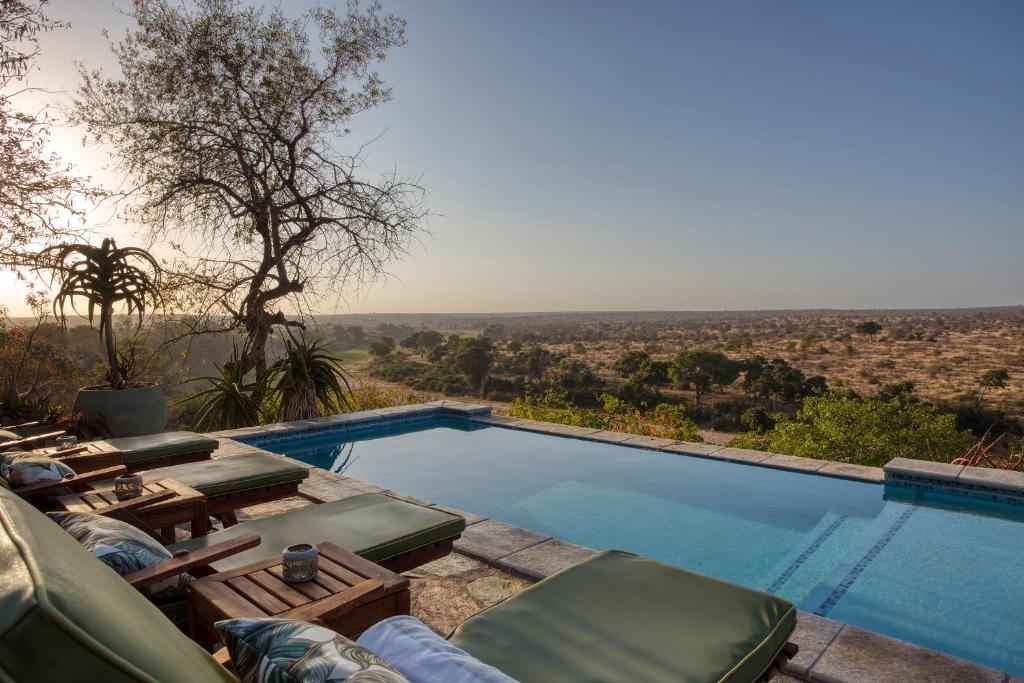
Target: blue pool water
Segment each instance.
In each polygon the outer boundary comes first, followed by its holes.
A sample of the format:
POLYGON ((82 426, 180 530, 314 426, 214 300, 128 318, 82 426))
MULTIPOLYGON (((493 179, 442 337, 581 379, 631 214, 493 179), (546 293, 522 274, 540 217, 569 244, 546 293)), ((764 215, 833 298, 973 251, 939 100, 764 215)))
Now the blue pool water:
POLYGON ((681 567, 784 596, 804 610, 910 641, 1018 675, 1024 674, 1024 623, 1021 619, 1024 606, 1024 518, 1014 511, 961 502, 957 505, 885 498, 883 486, 479 425, 452 420, 356 431, 332 431, 272 439, 249 439, 250 443, 368 482, 597 549, 622 548, 681 567))

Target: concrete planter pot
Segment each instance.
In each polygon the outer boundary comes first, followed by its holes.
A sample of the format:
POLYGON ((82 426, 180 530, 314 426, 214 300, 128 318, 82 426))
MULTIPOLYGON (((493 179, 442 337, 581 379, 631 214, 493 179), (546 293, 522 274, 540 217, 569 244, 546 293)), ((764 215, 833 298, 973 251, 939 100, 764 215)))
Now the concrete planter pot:
POLYGON ((87 387, 79 390, 73 408, 75 412, 96 412, 101 414, 112 424, 116 437, 138 436, 162 432, 166 425, 166 399, 162 388, 156 384, 149 386, 114 390, 107 387, 87 387))

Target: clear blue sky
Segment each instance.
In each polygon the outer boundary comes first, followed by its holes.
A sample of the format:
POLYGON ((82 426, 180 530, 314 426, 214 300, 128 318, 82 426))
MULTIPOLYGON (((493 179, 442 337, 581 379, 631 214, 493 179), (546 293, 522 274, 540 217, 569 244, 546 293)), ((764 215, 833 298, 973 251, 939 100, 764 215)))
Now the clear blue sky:
MULTIPOLYGON (((437 311, 931 307, 1024 304, 1024 3, 1018 2, 595 2, 389 1, 384 8, 408 18, 409 47, 395 51, 380 71, 395 90, 395 101, 355 122, 354 142, 386 133, 370 150, 372 169, 422 173, 431 194, 432 234, 392 271, 396 277, 348 300, 339 311, 437 311)), ((54 12, 75 22, 70 34, 46 42, 45 76, 61 87, 73 85, 72 57, 99 65, 110 64, 99 28, 124 25, 108 0, 55 0, 54 12)))

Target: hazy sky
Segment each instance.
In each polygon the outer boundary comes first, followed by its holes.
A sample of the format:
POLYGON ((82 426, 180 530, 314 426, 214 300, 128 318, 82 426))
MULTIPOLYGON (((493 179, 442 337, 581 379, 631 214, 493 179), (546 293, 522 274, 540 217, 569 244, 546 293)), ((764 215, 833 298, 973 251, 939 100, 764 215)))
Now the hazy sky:
MULTIPOLYGON (((385 0, 384 8, 407 18, 409 46, 394 52, 380 70, 395 91, 395 100, 356 121, 350 145, 384 134, 369 150, 373 170, 422 174, 430 191, 431 235, 391 269, 394 277, 349 300, 338 312, 554 310, 939 307, 1024 304, 1024 3, 1015 1, 833 2, 534 2, 385 0)), ((122 30, 126 24, 111 0, 54 0, 52 14, 72 21, 73 29, 47 37, 37 83, 54 88, 74 87, 73 58, 99 67, 112 65, 101 29, 122 30)), ((102 150, 82 150, 79 131, 60 136, 61 152, 97 173, 102 150)), ((296 14, 311 1, 283 3, 296 14)))

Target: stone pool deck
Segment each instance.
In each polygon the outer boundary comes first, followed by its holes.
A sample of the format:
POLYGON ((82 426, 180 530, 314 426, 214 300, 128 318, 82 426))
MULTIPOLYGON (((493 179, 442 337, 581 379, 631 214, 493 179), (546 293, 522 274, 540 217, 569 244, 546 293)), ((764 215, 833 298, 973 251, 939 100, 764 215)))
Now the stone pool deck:
MULTIPOLYGON (((456 510, 302 464, 310 470, 310 476, 300 487, 300 497, 247 509, 242 516, 270 516, 294 507, 336 500, 366 492, 381 492, 428 506, 450 510, 465 517, 468 525, 453 554, 407 574, 413 579, 413 613, 444 636, 467 617, 588 556, 596 551, 462 511, 456 510)), ((826 683, 887 683, 897 681, 1024 683, 1022 679, 945 654, 801 611, 793 640, 801 650, 787 665, 779 681, 796 680, 826 683)), ((222 442, 214 457, 262 450, 231 438, 380 422, 446 413, 487 424, 695 456, 819 474, 882 484, 885 475, 881 469, 703 444, 697 444, 490 415, 490 406, 448 401, 435 402, 213 434, 222 442)))

